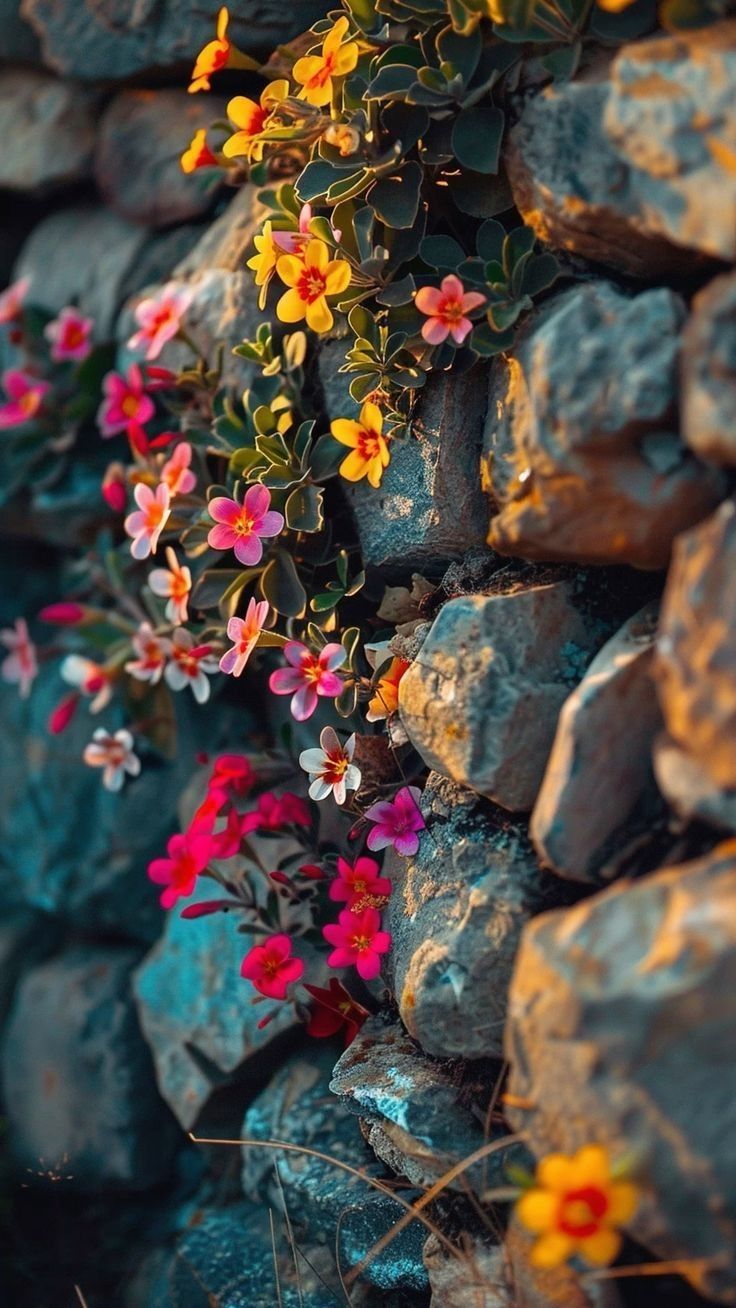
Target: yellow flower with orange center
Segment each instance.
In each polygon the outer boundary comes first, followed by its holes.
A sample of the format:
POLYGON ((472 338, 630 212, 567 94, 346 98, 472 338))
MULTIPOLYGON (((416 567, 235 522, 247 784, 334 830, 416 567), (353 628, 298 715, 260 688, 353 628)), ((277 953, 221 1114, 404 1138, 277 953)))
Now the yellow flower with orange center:
POLYGON ((277 274, 288 288, 277 304, 277 316, 282 322, 293 323, 306 319, 309 328, 319 334, 329 331, 335 320, 326 298, 339 295, 348 288, 351 278, 350 265, 343 259, 330 259, 330 251, 325 242, 311 238, 299 254, 281 254, 276 263, 277 274))
POLYGON ((228 102, 227 111, 228 117, 239 130, 229 137, 223 147, 223 154, 228 158, 245 156, 256 163, 262 159, 265 142, 258 139, 263 132, 268 120, 276 107, 289 95, 289 82, 285 79, 279 79, 270 83, 263 91, 258 102, 241 95, 233 98, 228 102))
POLYGON ((216 23, 216 39, 206 44, 197 57, 188 89, 189 93, 211 89, 210 76, 226 68, 237 68, 257 70, 259 66, 257 62, 242 52, 232 44, 227 35, 229 16, 227 7, 223 6, 218 13, 216 23))
POLYGON ((574 1155, 550 1154, 538 1163, 534 1187, 526 1191, 517 1202, 516 1213, 523 1226, 537 1236, 530 1254, 531 1265, 546 1269, 559 1267, 574 1255, 579 1254, 591 1265, 607 1266, 617 1257, 623 1239, 617 1227, 629 1220, 635 1212, 640 1196, 639 1188, 631 1182, 614 1179, 607 1148, 590 1144, 578 1150, 574 1155))
POLYGON ((396 712, 398 707, 399 684, 409 665, 408 661, 394 656, 386 673, 380 677, 373 695, 368 704, 367 720, 372 722, 386 719, 396 712))
POLYGON ((337 441, 351 448, 351 452, 340 465, 339 472, 347 480, 355 482, 367 477, 369 484, 375 488, 380 486, 383 470, 388 466, 390 459, 386 438, 382 434, 383 416, 378 406, 370 401, 366 401, 361 408, 358 420, 336 419, 331 424, 331 432, 337 441))
POLYGON ((323 39, 321 54, 305 56, 297 60, 292 69, 293 79, 302 86, 297 95, 312 105, 320 107, 329 104, 332 98, 332 79, 344 76, 355 68, 359 53, 358 43, 352 41, 342 44, 349 28, 349 19, 345 16, 341 16, 323 39))
POLYGON ((247 260, 247 266, 255 272, 255 284, 262 288, 259 297, 259 308, 264 309, 269 282, 276 269, 277 263, 283 252, 274 244, 272 232, 272 224, 269 220, 264 223, 261 232, 254 237, 254 243, 257 253, 247 260))
POLYGON ((196 131, 188 147, 182 154, 180 160, 180 165, 184 174, 190 174, 201 168, 206 167, 218 166, 220 161, 206 143, 206 129, 202 128, 196 131))

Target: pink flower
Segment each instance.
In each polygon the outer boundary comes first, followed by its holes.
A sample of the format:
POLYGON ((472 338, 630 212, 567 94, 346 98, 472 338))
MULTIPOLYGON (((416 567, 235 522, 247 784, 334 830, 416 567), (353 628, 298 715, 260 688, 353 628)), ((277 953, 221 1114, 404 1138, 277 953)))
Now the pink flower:
POLYGON ((32 684, 38 672, 38 668, 35 645, 30 638, 26 620, 20 617, 15 620, 14 628, 0 629, 0 641, 9 652, 3 661, 0 670, 3 680, 9 683, 18 685, 20 698, 26 699, 30 693, 32 684))
POLYGON ((135 351, 144 350, 146 360, 150 361, 158 357, 164 345, 178 334, 184 316, 191 303, 193 293, 187 288, 179 287, 174 283, 168 283, 155 295, 140 301, 135 310, 135 319, 140 329, 128 340, 128 348, 135 351))
POLYGON ((127 480, 124 466, 119 462, 113 462, 107 467, 101 486, 102 495, 109 508, 115 513, 123 513, 127 503, 127 480))
POLYGON ((59 601, 46 606, 39 612, 38 617, 43 621, 51 624, 65 626, 74 626, 80 624, 93 615, 94 611, 83 605, 72 601, 59 601))
POLYGON ((267 938, 263 944, 254 946, 243 959, 240 970, 243 977, 249 980, 260 993, 272 999, 282 1000, 286 999, 288 986, 299 980, 305 970, 303 961, 292 956, 292 942, 288 935, 277 934, 267 938))
POLYGON ((179 564, 174 550, 170 546, 165 549, 168 569, 156 568, 149 573, 148 582, 150 589, 156 596, 167 599, 165 614, 168 619, 176 625, 186 622, 188 615, 188 601, 192 586, 191 570, 179 564))
POLYGON ((178 628, 173 634, 171 641, 164 642, 170 659, 165 671, 165 679, 171 690, 178 691, 189 685, 197 702, 203 704, 209 699, 210 687, 208 677, 218 670, 217 659, 212 656, 212 649, 210 645, 195 646, 193 637, 190 632, 183 628, 178 628))
POLYGON ((407 856, 415 854, 419 844, 419 832, 425 829, 426 824, 419 808, 421 792, 417 787, 403 787, 397 793, 393 801, 381 801, 371 806, 366 812, 365 817, 376 824, 369 834, 367 840, 368 847, 374 851, 383 849, 391 845, 397 853, 407 856))
POLYGON ((257 779, 253 768, 248 758, 244 755, 226 754, 218 757, 215 761, 210 779, 208 784, 210 789, 221 790, 237 795, 245 795, 251 790, 257 779))
POLYGON ((141 482, 134 487, 134 498, 138 508, 124 519, 124 527, 127 534, 132 537, 131 552, 132 557, 138 560, 143 560, 156 552, 160 535, 170 515, 170 492, 167 483, 161 482, 153 492, 149 486, 141 482))
POLYGON ((299 254, 311 237, 309 226, 312 216, 312 204, 306 203, 302 206, 299 217, 297 232, 281 231, 272 231, 271 235, 273 244, 283 251, 290 254, 299 254))
POLYGON ((276 537, 284 527, 284 518, 282 514, 270 509, 271 496, 267 488, 257 483, 247 490, 242 506, 228 497, 214 497, 209 504, 209 512, 216 525, 208 533, 208 543, 212 548, 220 550, 233 549, 236 557, 244 566, 252 566, 260 563, 263 553, 260 537, 276 537))
POLYGON ((138 364, 132 363, 124 377, 113 371, 108 373, 103 380, 103 389, 105 397, 97 412, 97 423, 103 438, 108 438, 125 431, 130 423, 134 422, 142 426, 152 418, 155 412, 154 403, 145 392, 142 373, 138 364))
POLYGON ((7 324, 16 321, 20 316, 26 296, 31 284, 30 277, 24 277, 7 287, 0 295, 0 324, 7 324))
POLYGON ((94 714, 98 713, 109 703, 112 693, 112 686, 110 676, 104 667, 93 661, 76 654, 71 654, 62 661, 60 672, 63 680, 86 696, 91 697, 90 712, 94 714))
POLYGON ((235 644, 223 654, 219 663, 220 671, 237 677, 241 675, 257 642, 268 616, 269 604, 265 601, 258 602, 251 597, 244 620, 234 616, 229 619, 227 626, 227 636, 235 644))
POLYGON ((183 441, 177 446, 169 460, 164 463, 161 472, 161 480, 167 484, 172 498, 179 494, 189 494, 196 485, 196 476, 190 468, 192 453, 192 448, 189 443, 183 441))
POLYGON ((127 730, 123 729, 116 731, 113 736, 101 727, 93 733, 93 741, 84 749, 83 760, 89 766, 103 768, 103 784, 110 792, 118 792, 122 787, 126 773, 132 776, 139 775, 141 768, 140 760, 133 751, 133 735, 127 730))
POLYGON ((155 883, 165 887, 160 897, 162 907, 171 908, 179 898, 189 896, 193 892, 198 875, 204 870, 210 858, 211 835, 203 830, 190 831, 172 836, 167 843, 167 857, 153 860, 148 867, 148 876, 155 883))
POLYGON ((361 855, 353 866, 343 858, 338 858, 338 877, 330 884, 329 897, 334 901, 347 903, 348 908, 354 909, 356 904, 367 896, 381 897, 390 895, 392 888, 391 880, 379 875, 379 865, 375 860, 361 855))
POLYGON ((451 274, 444 277, 439 288, 426 287, 419 290, 415 297, 416 307, 429 318, 422 328, 422 336, 431 345, 443 343, 449 334, 458 345, 462 345, 472 328, 472 323, 467 314, 486 302, 486 297, 478 292, 465 292, 463 284, 457 276, 451 274))
POLYGON ((243 835, 256 830, 280 830, 285 826, 294 825, 310 828, 311 818, 309 807, 305 800, 290 792, 284 792, 280 797, 270 792, 265 792, 258 797, 256 811, 245 815, 242 820, 241 829, 243 835))
POLYGON ((41 409, 43 399, 50 389, 50 384, 33 377, 19 369, 8 369, 2 375, 2 384, 9 399, 8 403, 0 406, 0 430, 28 423, 41 409))
POLYGON ((61 734, 69 725, 75 714, 80 698, 78 693, 74 692, 62 698, 62 699, 51 712, 47 724, 47 730, 52 734, 61 734))
POLYGON ((329 924, 323 927, 322 933, 327 942, 335 947, 328 957, 328 965, 335 968, 355 966, 362 979, 371 980, 378 976, 381 966, 381 955, 387 953, 391 946, 391 934, 381 930, 381 915, 375 908, 369 907, 356 914, 348 908, 339 913, 338 924, 329 924))
POLYGON ((212 836, 211 857, 221 859, 229 859, 239 852, 242 838, 240 814, 235 807, 231 806, 227 814, 225 826, 212 836))
POLYGON ((62 309, 56 319, 48 323, 44 329, 44 335, 51 343, 51 358, 57 362, 73 361, 80 362, 87 358, 92 349, 91 333, 94 325, 92 318, 84 317, 73 305, 62 309))
POLYGON ((155 634, 150 623, 143 622, 131 642, 138 659, 125 662, 125 670, 137 680, 155 685, 160 681, 166 664, 166 642, 155 634))
POLYGON ((302 642, 292 641, 284 646, 284 655, 290 667, 277 670, 270 675, 269 684, 271 691, 278 695, 293 694, 291 709, 293 717, 298 721, 306 721, 317 708, 318 696, 333 697, 339 695, 343 687, 343 680, 334 670, 345 662, 346 652, 340 644, 327 644, 318 655, 313 654, 302 642))
POLYGON ((344 1043, 346 1047, 351 1043, 364 1021, 369 1015, 368 1011, 355 1001, 336 978, 330 978, 328 988, 319 987, 305 983, 304 988, 314 1000, 314 1004, 307 1027, 307 1034, 313 1037, 328 1038, 345 1026, 344 1043))
POLYGON ((320 747, 302 751, 299 757, 300 766, 311 776, 309 791, 310 798, 320 801, 332 793, 336 802, 341 805, 345 802, 347 790, 357 790, 361 783, 361 772, 352 762, 355 746, 355 733, 350 737, 343 746, 332 727, 325 727, 320 736, 320 747))

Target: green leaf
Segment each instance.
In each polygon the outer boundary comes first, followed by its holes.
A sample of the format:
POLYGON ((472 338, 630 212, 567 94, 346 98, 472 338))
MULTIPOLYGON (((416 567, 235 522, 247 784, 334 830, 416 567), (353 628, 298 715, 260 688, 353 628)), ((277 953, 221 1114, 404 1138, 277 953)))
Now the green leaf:
POLYGON ((413 275, 409 274, 399 280, 390 283, 377 293, 375 298, 378 303, 385 306, 397 306, 409 303, 413 299, 416 287, 413 275))
POLYGON ((485 174, 467 169, 463 169, 460 176, 452 178, 450 195, 457 208, 463 213, 478 218, 491 218, 514 205, 508 181, 503 170, 496 174, 485 174))
POLYGON ((267 565, 260 578, 260 589, 263 596, 277 612, 284 616, 299 618, 305 613, 307 597, 297 573, 293 558, 283 550, 279 550, 267 565))
POLYGON ((411 228, 417 215, 423 171, 417 162, 409 162, 392 176, 383 178, 372 186, 366 197, 378 218, 388 226, 401 229, 411 228))
POLYGON ((452 146, 455 156, 460 164, 481 173, 497 173, 505 119, 503 112, 497 106, 485 106, 461 110, 455 121, 452 132, 452 146))
POLYGON ((491 219, 484 222, 478 231, 476 238, 476 245, 479 257, 486 262, 498 261, 500 264, 506 233, 504 227, 499 223, 491 219))
POLYGON ((423 262, 429 266, 441 270, 456 270, 465 258, 464 250, 453 237, 442 235, 430 235, 423 239, 419 248, 419 255, 423 262))
POLYGON ((362 305, 357 305, 350 312, 348 319, 349 324, 356 338, 366 338, 376 349, 380 342, 380 333, 373 314, 362 305))
POLYGON ((436 42, 437 52, 441 61, 450 63, 458 70, 466 86, 468 86, 478 65, 482 48, 482 40, 481 33, 477 28, 466 36, 461 36, 449 26, 439 33, 436 42))
POLYGON ((532 258, 525 270, 521 289, 522 293, 531 297, 539 294, 553 284, 560 275, 561 269, 556 257, 550 253, 545 253, 532 258))
POLYGON ((346 684, 340 693, 335 699, 335 708, 339 716, 343 718, 349 718, 356 711, 358 700, 358 685, 354 682, 346 684))
POLYGON ((409 65, 390 64, 380 70, 369 84, 366 99, 375 101, 390 100, 396 98, 403 99, 407 91, 417 81, 417 69, 409 65))
POLYGON ((191 608, 205 610, 217 607, 224 594, 234 581, 240 580, 243 571, 239 569, 207 569, 199 578, 194 587, 191 598, 191 608))
POLYGON ((322 504, 323 500, 323 493, 322 489, 310 483, 304 483, 299 485, 291 492, 286 501, 284 512, 287 526, 292 529, 309 533, 317 532, 323 527, 324 521, 322 504))
POLYGON ((317 159, 308 163, 296 181, 296 189, 302 202, 308 202, 323 198, 332 184, 340 177, 340 173, 324 160, 317 159))
MULTIPOLYGON (((325 433, 319 437, 315 443, 310 461, 311 476, 317 481, 324 481, 337 474, 341 462, 346 456, 347 451, 331 434, 325 433)), ((369 386, 369 390, 374 388, 369 386)))
POLYGON ((314 613, 327 612, 335 608, 343 597, 343 593, 339 591, 337 592, 326 592, 315 595, 310 601, 310 608, 314 613))

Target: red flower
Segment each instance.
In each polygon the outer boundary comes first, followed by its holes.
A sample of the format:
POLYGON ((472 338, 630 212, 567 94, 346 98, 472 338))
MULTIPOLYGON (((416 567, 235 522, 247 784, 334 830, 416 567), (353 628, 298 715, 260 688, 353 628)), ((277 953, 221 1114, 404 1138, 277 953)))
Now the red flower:
POLYGON ((290 792, 278 796, 269 791, 259 796, 257 803, 257 811, 245 815, 241 827, 243 835, 255 830, 278 830, 287 825, 296 825, 308 828, 311 824, 310 809, 305 800, 290 792))
POLYGON ((353 866, 342 857, 338 858, 338 876, 332 883, 329 890, 329 897, 334 901, 347 903, 348 908, 352 908, 367 896, 381 897, 390 895, 392 888, 391 880, 379 875, 379 864, 374 860, 365 856, 360 856, 353 866))
POLYGON ((224 789, 234 795, 245 795, 251 790, 257 779, 249 759, 245 755, 231 754, 222 754, 215 761, 211 777, 208 785, 210 789, 224 789))
POLYGON ((180 897, 188 897, 193 892, 197 877, 206 867, 211 852, 211 833, 203 829, 191 829, 183 835, 178 834, 171 837, 167 845, 168 857, 153 860, 148 867, 148 876, 153 882, 166 886, 159 899, 163 908, 171 908, 180 897))
POLYGON ((371 980, 379 975, 381 964, 380 956, 389 951, 391 944, 391 934, 382 930, 380 913, 374 908, 369 907, 356 914, 347 908, 339 914, 338 924, 328 924, 323 929, 323 935, 327 942, 335 947, 328 958, 329 966, 337 968, 355 966, 360 976, 365 980, 371 980))
POLYGON ((281 1000, 286 998, 288 986, 302 976, 304 969, 303 961, 291 955, 292 943, 290 937, 284 934, 277 934, 267 938, 263 944, 254 946, 244 958, 241 965, 241 975, 250 981, 260 993, 270 998, 281 1000))
POLYGON ((315 1001, 306 1030, 308 1034, 317 1038, 328 1038, 345 1026, 345 1047, 351 1043, 363 1022, 368 1015, 368 1011, 355 1001, 336 978, 331 978, 327 989, 304 983, 304 987, 315 1001))

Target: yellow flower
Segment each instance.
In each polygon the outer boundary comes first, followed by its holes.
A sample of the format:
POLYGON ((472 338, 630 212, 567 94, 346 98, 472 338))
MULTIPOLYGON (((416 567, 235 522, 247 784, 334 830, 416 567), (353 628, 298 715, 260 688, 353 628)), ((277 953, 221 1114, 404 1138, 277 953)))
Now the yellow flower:
POLYGON ((388 718, 398 710, 399 685, 404 673, 408 670, 409 662, 398 657, 394 657, 386 673, 380 678, 369 702, 366 716, 368 721, 374 722, 388 718))
POLYGON ((293 323, 305 319, 309 328, 319 334, 330 331, 334 318, 326 298, 338 295, 348 288, 351 277, 350 265, 343 259, 330 260, 328 247, 322 240, 310 239, 302 252, 295 254, 281 254, 276 265, 277 274, 289 289, 277 303, 277 315, 282 322, 293 323))
POLYGON ((204 46, 197 57, 188 89, 189 93, 211 89, 210 76, 226 68, 245 68, 254 70, 259 67, 257 62, 241 52, 232 44, 227 36, 229 17, 228 9, 224 5, 218 12, 216 26, 216 39, 204 46))
POLYGON ((321 54, 302 57, 294 65, 292 72, 294 80, 303 87, 297 94, 313 106, 324 106, 331 102, 332 94, 332 78, 344 76, 355 68, 359 52, 358 43, 352 42, 342 43, 349 27, 349 19, 342 15, 324 37, 321 54))
POLYGON ((259 298, 259 308, 264 308, 269 282, 276 269, 277 262, 282 253, 274 243, 272 233, 272 224, 270 220, 264 223, 261 233, 254 236, 254 243, 257 253, 247 260, 247 266, 255 272, 255 284, 262 288, 259 298))
POLYGON ((190 174, 199 169, 205 167, 218 166, 220 162, 207 144, 206 135, 206 129, 200 129, 195 132, 190 144, 180 157, 180 165, 184 174, 190 174))
POLYGON ((264 142, 257 139, 263 132, 267 121, 276 106, 288 96, 289 84, 286 79, 279 79, 269 84, 262 92, 259 103, 241 95, 232 98, 227 105, 227 115, 239 129, 223 145, 223 154, 228 158, 246 156, 256 162, 262 159, 264 146, 264 142))
POLYGON ((608 1150, 601 1146, 591 1145, 579 1149, 575 1155, 552 1154, 542 1159, 537 1168, 534 1187, 525 1192, 517 1202, 516 1211, 520 1222, 537 1237, 530 1254, 532 1266, 548 1269, 559 1267, 575 1254, 580 1254, 590 1265, 603 1266, 610 1264, 618 1254, 623 1239, 616 1228, 631 1218, 639 1202, 640 1191, 632 1182, 613 1180, 608 1150))
POLYGON ((375 488, 380 486, 383 470, 389 465, 390 457, 386 440, 382 434, 383 416, 378 406, 367 400, 361 408, 358 420, 338 419, 331 422, 331 432, 337 441, 350 447, 352 451, 340 465, 339 472, 347 480, 355 482, 367 476, 369 484, 375 488))
POLYGON ((631 6, 634 0, 597 0, 598 6, 605 11, 615 13, 621 12, 625 9, 631 6))

